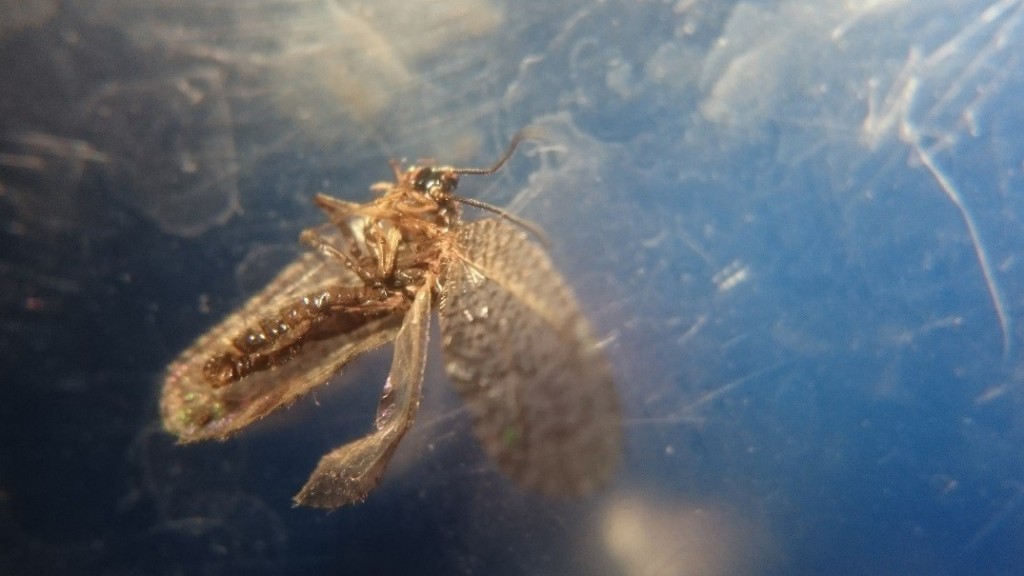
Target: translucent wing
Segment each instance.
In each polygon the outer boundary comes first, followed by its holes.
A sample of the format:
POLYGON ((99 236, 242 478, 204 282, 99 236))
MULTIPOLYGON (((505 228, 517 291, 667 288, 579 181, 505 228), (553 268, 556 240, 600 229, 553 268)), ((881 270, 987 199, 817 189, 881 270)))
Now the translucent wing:
POLYGON ((364 500, 369 492, 375 488, 398 444, 412 423, 419 405, 426 358, 431 310, 431 282, 418 292, 413 304, 406 316, 396 340, 392 365, 377 411, 374 431, 366 436, 336 449, 322 457, 306 484, 294 498, 294 504, 325 508, 335 508, 364 500))
POLYGON ((439 311, 447 371, 472 414, 475 432, 486 453, 518 484, 547 494, 574 495, 589 492, 603 483, 614 469, 621 450, 621 420, 619 403, 607 362, 592 339, 589 328, 566 284, 555 270, 546 254, 517 228, 501 220, 489 219, 465 224, 458 231, 447 259, 439 311))
POLYGON ((332 284, 359 284, 360 280, 339 262, 312 252, 303 255, 287 267, 261 292, 197 340, 168 366, 164 381, 160 409, 165 428, 185 442, 214 438, 222 439, 326 381, 357 355, 394 340, 405 310, 376 320, 348 333, 307 343, 296 356, 283 365, 252 374, 236 382, 219 388, 212 386, 204 374, 203 367, 211 356, 231 346, 231 341, 266 317, 276 314, 298 298, 332 284))

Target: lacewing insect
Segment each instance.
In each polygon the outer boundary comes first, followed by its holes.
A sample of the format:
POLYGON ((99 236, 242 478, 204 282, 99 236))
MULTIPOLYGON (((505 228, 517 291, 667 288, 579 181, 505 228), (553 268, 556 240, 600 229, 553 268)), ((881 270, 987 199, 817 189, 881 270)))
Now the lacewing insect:
POLYGON ((415 164, 403 171, 393 160, 394 181, 372 185, 378 197, 366 203, 351 203, 321 194, 314 201, 326 214, 328 223, 302 232, 301 241, 313 249, 285 268, 266 288, 193 343, 166 370, 160 409, 165 428, 184 442, 225 438, 328 380, 359 354, 394 341, 394 353, 371 432, 326 454, 294 499, 295 504, 331 509, 364 500, 379 481, 397 445, 413 421, 420 399, 432 310, 438 308, 446 371, 471 413, 475 435, 490 458, 518 485, 549 495, 580 495, 593 491, 606 481, 618 462, 622 436, 620 408, 611 373, 572 294, 541 247, 529 239, 524 229, 540 237, 540 230, 498 208, 455 194, 460 175, 489 175, 503 167, 524 135, 518 134, 494 166, 480 169, 415 164), (463 204, 493 212, 499 217, 466 222, 459 215, 463 204))

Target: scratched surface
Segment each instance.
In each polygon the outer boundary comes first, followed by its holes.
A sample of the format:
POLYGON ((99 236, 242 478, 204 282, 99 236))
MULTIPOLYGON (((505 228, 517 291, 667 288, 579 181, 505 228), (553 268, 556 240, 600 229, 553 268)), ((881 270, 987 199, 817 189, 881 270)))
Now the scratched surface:
POLYGON ((990 575, 1024 573, 1024 273, 1019 252, 1023 244, 1024 4, 1021 0, 847 1, 513 2, 473 0, 432 3, 277 0, 255 4, 225 0, 0 0, 0 486, 0 573, 311 573, 786 574, 963 573, 990 575), (622 397, 623 455, 609 488, 581 500, 551 499, 522 491, 500 473, 474 439, 474 419, 445 373, 442 327, 431 337, 420 411, 379 489, 360 507, 329 514, 289 508, 288 500, 322 453, 368 431, 389 364, 390 346, 350 364, 345 374, 228 442, 179 447, 159 428, 158 391, 163 368, 182 350, 299 256, 298 233, 321 220, 311 200, 319 192, 362 203, 372 182, 391 179, 388 158, 431 158, 457 165, 485 165, 526 124, 545 131, 494 178, 464 181, 459 193, 504 207, 548 231, 552 264, 565 277, 608 360, 622 397))

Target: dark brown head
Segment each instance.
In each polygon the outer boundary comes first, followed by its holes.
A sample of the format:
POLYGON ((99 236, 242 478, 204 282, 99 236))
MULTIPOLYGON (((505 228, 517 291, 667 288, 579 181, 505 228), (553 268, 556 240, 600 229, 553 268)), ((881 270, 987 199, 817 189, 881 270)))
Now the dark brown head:
POLYGON ((460 174, 479 175, 487 175, 495 173, 509 160, 519 143, 534 132, 524 129, 515 135, 504 153, 492 166, 485 168, 465 168, 418 166, 411 167, 403 178, 403 182, 409 183, 418 192, 423 193, 439 205, 438 217, 447 224, 451 224, 453 216, 457 219, 458 211, 456 204, 463 204, 486 210, 520 226, 534 234, 543 244, 547 244, 546 236, 538 227, 499 208, 478 200, 461 197, 455 194, 460 174))
POLYGON ((435 201, 441 203, 448 201, 453 195, 458 185, 459 175, 453 169, 445 167, 419 167, 412 176, 412 185, 415 190, 426 195, 435 201))

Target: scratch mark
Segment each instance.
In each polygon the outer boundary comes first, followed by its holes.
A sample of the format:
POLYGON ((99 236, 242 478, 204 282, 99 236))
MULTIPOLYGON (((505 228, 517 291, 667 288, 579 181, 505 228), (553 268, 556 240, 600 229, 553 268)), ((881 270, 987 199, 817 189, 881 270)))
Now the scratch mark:
POLYGON ((1003 358, 1008 358, 1012 347, 1011 334, 1011 322, 1007 313, 1001 289, 996 279, 992 265, 973 218, 956 187, 939 166, 932 154, 922 146, 920 136, 905 118, 900 129, 906 141, 911 144, 919 159, 932 176, 945 196, 956 208, 966 228, 999 323, 1002 337, 1003 358))

